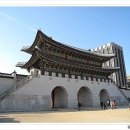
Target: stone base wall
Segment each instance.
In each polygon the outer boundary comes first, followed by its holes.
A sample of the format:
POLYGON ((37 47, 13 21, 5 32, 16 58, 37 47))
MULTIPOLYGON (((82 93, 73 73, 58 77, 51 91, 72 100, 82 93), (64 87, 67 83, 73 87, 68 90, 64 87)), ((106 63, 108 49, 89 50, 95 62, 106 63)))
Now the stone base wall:
POLYGON ((43 95, 44 96, 36 95, 12 95, 8 97, 4 100, 0 102, 0 109, 1 113, 2 111, 6 112, 11 111, 37 111, 46 110, 50 110, 51 108, 50 100, 51 100, 49 96, 43 95))
MULTIPOLYGON (((100 107, 100 94, 101 90, 106 90, 108 93, 110 101, 111 100, 115 100, 117 101, 117 105, 121 105, 125 103, 126 101, 122 94, 113 83, 105 82, 93 81, 89 80, 73 79, 58 77, 49 76, 45 76, 41 75, 40 77, 35 77, 28 83, 27 84, 11 94, 0 102, 0 110, 1 112, 12 111, 32 111, 51 110, 52 108, 52 92, 55 88, 59 86, 59 87, 63 88, 64 92, 66 92, 65 97, 67 97, 67 108, 77 108, 78 106, 78 94, 79 90, 83 87, 88 89, 91 93, 92 99, 92 106, 90 107, 100 107)), ((60 88, 58 91, 60 92, 60 88)), ((86 99, 86 101, 88 100, 90 99, 86 99)))

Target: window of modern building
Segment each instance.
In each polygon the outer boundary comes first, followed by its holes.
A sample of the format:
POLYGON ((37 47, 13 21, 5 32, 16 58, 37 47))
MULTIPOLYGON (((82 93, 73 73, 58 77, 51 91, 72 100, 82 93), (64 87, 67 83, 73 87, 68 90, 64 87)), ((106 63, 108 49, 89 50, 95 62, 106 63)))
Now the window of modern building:
POLYGON ((52 76, 52 72, 50 70, 49 72, 49 76, 52 76))
POLYGON ((58 77, 58 72, 56 72, 56 77, 58 77))
POLYGON ((65 73, 62 73, 62 77, 64 78, 65 77, 65 73))
POLYGON ((75 75, 75 79, 78 79, 78 77, 79 76, 75 75))

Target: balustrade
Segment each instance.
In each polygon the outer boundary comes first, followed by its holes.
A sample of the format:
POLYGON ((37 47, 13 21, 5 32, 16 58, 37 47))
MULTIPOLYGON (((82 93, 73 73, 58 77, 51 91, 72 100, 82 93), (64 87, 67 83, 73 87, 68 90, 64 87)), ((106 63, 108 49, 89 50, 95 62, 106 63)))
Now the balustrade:
POLYGON ((9 94, 13 92, 22 87, 30 81, 33 79, 31 78, 27 77, 23 79, 22 80, 15 84, 11 87, 3 92, 0 96, 0 100, 1 100, 5 97, 10 95, 9 94))

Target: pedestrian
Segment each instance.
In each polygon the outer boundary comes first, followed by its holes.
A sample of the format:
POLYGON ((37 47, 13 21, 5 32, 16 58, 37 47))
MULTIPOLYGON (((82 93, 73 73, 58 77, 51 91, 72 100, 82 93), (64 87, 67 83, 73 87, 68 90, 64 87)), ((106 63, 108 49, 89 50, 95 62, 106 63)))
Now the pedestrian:
POLYGON ((80 101, 79 103, 78 101, 78 109, 80 112, 81 105, 80 101))
POLYGON ((105 102, 103 102, 104 110, 107 109, 107 102, 103 101, 105 102))
POLYGON ((104 108, 104 106, 102 101, 101 100, 100 104, 102 111, 104 108))
POLYGON ((110 102, 110 106, 113 111, 113 101, 111 100, 110 102))
POLYGON ((107 99, 107 107, 111 106, 110 105, 110 100, 107 99))
POLYGON ((129 109, 130 111, 130 101, 128 105, 129 109))
POLYGON ((116 109, 117 105, 115 99, 113 102, 113 108, 116 109))

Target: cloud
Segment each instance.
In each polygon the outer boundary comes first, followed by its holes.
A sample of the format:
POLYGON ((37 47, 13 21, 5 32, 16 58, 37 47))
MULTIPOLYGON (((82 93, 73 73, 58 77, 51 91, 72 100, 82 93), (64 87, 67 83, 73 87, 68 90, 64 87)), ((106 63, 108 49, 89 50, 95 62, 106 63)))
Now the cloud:
POLYGON ((24 27, 27 29, 28 29, 34 32, 37 32, 35 29, 28 25, 23 23, 17 19, 15 19, 15 18, 11 16, 6 13, 5 13, 2 11, 0 11, 0 15, 6 18, 11 21, 23 26, 24 27))

